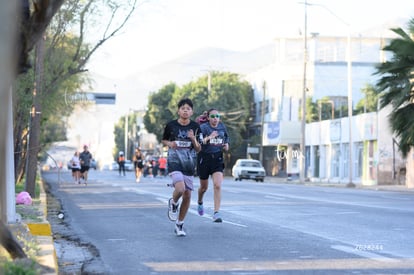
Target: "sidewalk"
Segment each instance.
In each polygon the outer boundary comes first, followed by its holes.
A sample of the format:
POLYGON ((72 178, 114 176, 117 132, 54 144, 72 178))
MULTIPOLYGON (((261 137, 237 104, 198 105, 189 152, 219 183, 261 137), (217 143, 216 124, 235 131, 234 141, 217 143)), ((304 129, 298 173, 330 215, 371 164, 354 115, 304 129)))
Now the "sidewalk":
POLYGON ((47 196, 43 184, 40 187, 40 194, 39 198, 40 202, 39 209, 43 215, 39 221, 26 221, 22 220, 22 223, 26 225, 30 233, 32 238, 36 241, 39 248, 38 256, 36 261, 41 265, 46 267, 51 271, 47 273, 41 273, 48 275, 58 275, 58 262, 52 234, 51 226, 47 220, 47 196))
POLYGON ((265 178, 266 183, 267 182, 282 184, 293 184, 309 186, 337 187, 338 188, 350 188, 370 190, 383 191, 409 192, 414 194, 414 188, 409 188, 405 185, 363 185, 356 182, 355 187, 347 187, 347 183, 329 182, 312 181, 308 181, 303 184, 297 179, 291 180, 286 179, 288 178, 276 177, 271 177, 269 176, 265 178))

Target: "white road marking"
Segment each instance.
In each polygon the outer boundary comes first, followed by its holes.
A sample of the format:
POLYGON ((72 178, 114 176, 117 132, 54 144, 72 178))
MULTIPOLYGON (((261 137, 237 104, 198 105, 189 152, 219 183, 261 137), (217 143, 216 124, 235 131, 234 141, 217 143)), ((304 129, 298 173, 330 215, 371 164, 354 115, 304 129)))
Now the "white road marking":
POLYGON ((352 211, 345 211, 341 212, 336 212, 335 215, 344 215, 353 214, 351 215, 356 214, 360 214, 360 212, 352 211))
POLYGON ((278 196, 276 196, 266 195, 265 198, 273 199, 280 200, 286 200, 286 198, 278 196))
POLYGON ((124 241, 127 239, 106 239, 109 241, 124 241))
POLYGON ((342 251, 344 252, 353 254, 366 258, 379 261, 392 262, 398 262, 399 260, 387 257, 384 256, 376 253, 370 252, 365 250, 361 250, 351 247, 339 245, 332 245, 331 248, 342 251))

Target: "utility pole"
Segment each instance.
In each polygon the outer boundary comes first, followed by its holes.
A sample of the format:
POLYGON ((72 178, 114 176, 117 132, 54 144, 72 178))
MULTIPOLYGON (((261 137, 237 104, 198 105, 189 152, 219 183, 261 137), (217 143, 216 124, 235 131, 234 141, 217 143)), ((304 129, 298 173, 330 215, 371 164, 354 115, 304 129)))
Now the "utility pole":
POLYGON ((129 110, 128 112, 125 116, 125 125, 124 130, 125 128, 124 139, 124 144, 125 142, 124 148, 124 152, 125 160, 127 160, 128 155, 127 150, 128 152, 128 122, 129 110))
POLYGON ((262 89, 263 87, 263 95, 261 107, 261 137, 260 146, 259 159, 262 164, 263 164, 263 143, 264 125, 264 120, 266 105, 266 83, 264 80, 263 84, 262 89))
POLYGON ((41 37, 36 44, 35 51, 36 60, 35 69, 35 82, 33 92, 33 103, 31 113, 31 120, 30 124, 31 126, 29 138, 29 143, 31 148, 28 148, 27 156, 29 159, 27 162, 28 165, 27 170, 25 186, 25 190, 33 197, 35 197, 35 187, 37 172, 37 159, 38 153, 40 149, 40 115, 36 115, 41 112, 41 103, 38 97, 42 94, 44 83, 43 85, 44 77, 43 73, 44 71, 44 53, 45 37, 41 37))
POLYGON ((306 145, 305 141, 306 131, 306 101, 307 79, 307 60, 308 56, 307 35, 307 4, 308 6, 307 0, 305 0, 304 5, 305 12, 304 23, 304 54, 303 75, 303 79, 302 100, 301 125, 301 141, 300 148, 302 156, 300 158, 300 182, 303 183, 305 182, 305 155, 306 145))
POLYGON ((348 108, 349 130, 349 181, 347 185, 347 187, 353 187, 357 186, 353 183, 353 170, 352 166, 353 164, 353 159, 352 155, 353 153, 353 137, 352 130, 353 110, 352 87, 352 66, 351 43, 351 35, 350 28, 349 24, 345 24, 348 26, 347 45, 347 82, 348 104, 348 108))
MULTIPOLYGON (((351 29, 350 24, 345 21, 337 15, 325 5, 309 3, 305 0, 304 5, 305 3, 305 31, 306 29, 306 5, 314 6, 318 6, 323 8, 336 18, 342 23, 347 26, 347 48, 346 52, 347 70, 347 83, 348 105, 349 132, 349 149, 348 170, 349 182, 347 183, 347 187, 353 187, 357 186, 353 182, 353 140, 352 127, 353 129, 352 123, 353 111, 352 88, 352 56, 351 33, 351 29)), ((306 31, 305 36, 306 38, 306 31)))
MULTIPOLYGON (((0 217, 1 223, 16 223, 14 163, 13 126, 12 93, 12 84, 15 77, 15 73, 14 69, 16 64, 16 58, 14 54, 14 46, 13 41, 16 41, 17 28, 18 24, 16 19, 18 7, 17 1, 3 1, 0 11, 0 22, 1 20, 0 36, 2 39, 0 43, 0 74, 0 128, 3 132, 0 136, 0 217)), ((4 237, 3 232, 0 228, 0 238, 4 237)))

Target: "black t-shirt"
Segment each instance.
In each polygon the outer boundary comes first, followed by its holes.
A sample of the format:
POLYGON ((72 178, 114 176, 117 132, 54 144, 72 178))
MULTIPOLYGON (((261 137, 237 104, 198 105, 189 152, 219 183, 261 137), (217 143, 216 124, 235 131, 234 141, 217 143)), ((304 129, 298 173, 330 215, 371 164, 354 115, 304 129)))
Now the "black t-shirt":
POLYGON ((196 162, 196 158, 197 154, 193 145, 190 139, 187 135, 188 131, 192 129, 197 139, 199 139, 200 128, 199 124, 191 120, 189 124, 185 125, 179 124, 177 120, 171 120, 165 127, 162 140, 167 140, 176 143, 177 147, 176 149, 169 148, 168 153, 168 158, 167 160, 169 172, 177 171, 181 171, 185 175, 193 176, 195 172, 196 162))

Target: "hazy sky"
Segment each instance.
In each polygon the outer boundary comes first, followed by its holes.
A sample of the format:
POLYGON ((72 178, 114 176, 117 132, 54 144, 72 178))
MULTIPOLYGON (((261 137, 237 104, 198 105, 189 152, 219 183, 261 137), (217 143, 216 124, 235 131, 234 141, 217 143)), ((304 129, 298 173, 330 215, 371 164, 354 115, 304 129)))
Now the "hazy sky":
MULTIPOLYGON (((208 47, 215 47, 241 51, 252 49, 270 42, 274 37, 286 35, 296 36, 304 30, 305 13, 304 0, 299 1, 293 0, 148 0, 142 2, 123 34, 110 41, 97 53, 89 67, 91 71, 102 75, 120 78, 143 70, 151 66, 179 57, 199 48, 208 47)), ((414 14, 414 2, 410 0, 379 1, 375 0, 318 0, 312 1, 306 0, 310 4, 317 4, 307 6, 307 23, 308 33, 317 32, 322 35, 327 34, 347 35, 348 27, 354 33, 376 26, 397 18, 407 18, 406 23, 414 14)))
MULTIPOLYGON (((122 34, 104 44, 94 56, 88 67, 92 73, 104 75, 109 78, 98 86, 98 91, 117 91, 117 105, 113 107, 110 117, 98 116, 102 121, 96 125, 111 125, 111 119, 115 121, 131 109, 140 109, 146 105, 146 99, 141 97, 133 83, 121 79, 150 67, 179 57, 197 49, 207 47, 215 47, 238 51, 246 51, 269 43, 277 36, 297 36, 304 31, 304 0, 145 0, 138 0, 141 4, 122 34), (121 86, 124 81, 131 87, 121 86)), ((348 23, 352 32, 356 33, 398 18, 407 18, 406 23, 414 14, 414 0, 379 1, 375 0, 307 0, 308 3, 319 4, 324 6, 307 6, 307 21, 308 33, 318 32, 322 35, 331 35, 346 36, 348 31, 348 23)), ((82 143, 94 143, 94 138, 82 136, 82 143)), ((76 135, 84 135, 84 133, 74 131, 76 135)), ((112 136, 112 131, 108 129, 107 134, 112 136)), ((95 145, 92 150, 98 150, 95 145)), ((105 137, 102 133, 100 140, 105 137)), ((95 123, 88 119, 88 123, 95 123)), ((79 125, 84 125, 82 121, 79 125)))

